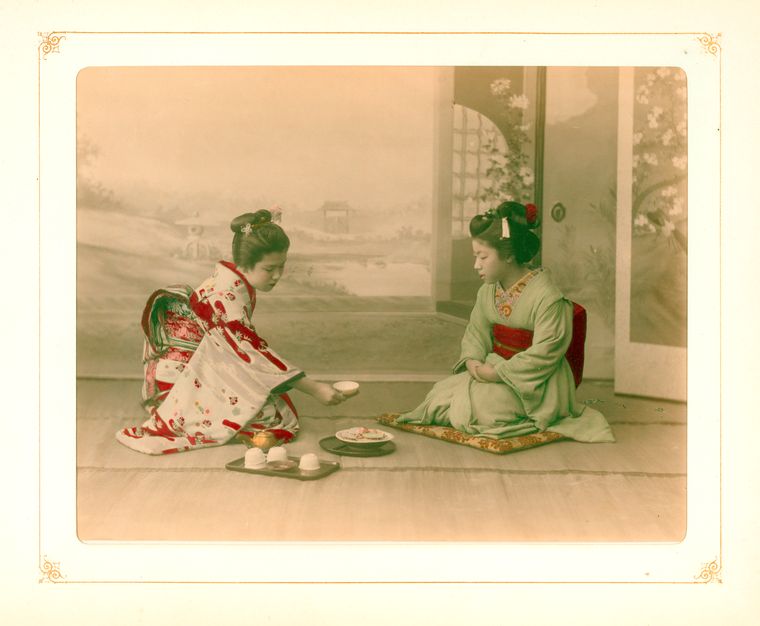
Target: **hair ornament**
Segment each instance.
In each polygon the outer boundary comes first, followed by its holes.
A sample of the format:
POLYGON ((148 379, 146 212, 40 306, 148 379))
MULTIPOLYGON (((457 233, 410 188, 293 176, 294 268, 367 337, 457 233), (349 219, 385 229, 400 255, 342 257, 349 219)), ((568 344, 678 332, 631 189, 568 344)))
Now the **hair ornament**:
POLYGON ((260 222, 254 223, 249 222, 244 224, 240 229, 240 232, 246 235, 249 235, 256 229, 266 225, 272 223, 272 219, 266 219, 260 222))
POLYGON ((271 212, 272 217, 271 219, 272 223, 280 223, 282 220, 282 209, 279 205, 275 204, 269 208, 270 214, 271 212))
POLYGON ((509 222, 507 217, 503 217, 501 220, 501 239, 510 239, 510 231, 509 222))
POLYGON ((484 217, 490 219, 488 220, 492 220, 498 217, 498 213, 496 209, 492 208, 490 208, 483 213, 484 217))
POLYGON ((526 220, 529 225, 535 225, 537 222, 538 213, 536 205, 532 204, 526 204, 525 207, 526 220))
POLYGON ((490 209, 485 213, 491 220, 496 217, 509 219, 510 225, 518 225, 532 229, 538 228, 539 223, 538 214, 538 210, 535 204, 528 204, 524 205, 514 201, 506 201, 494 209, 490 209))

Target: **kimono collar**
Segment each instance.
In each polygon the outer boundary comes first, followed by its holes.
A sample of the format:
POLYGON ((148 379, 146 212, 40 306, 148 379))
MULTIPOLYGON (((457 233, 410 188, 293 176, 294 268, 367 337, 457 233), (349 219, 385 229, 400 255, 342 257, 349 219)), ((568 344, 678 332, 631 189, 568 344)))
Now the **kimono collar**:
POLYGON ((256 299, 256 292, 245 276, 237 267, 234 263, 220 259, 219 264, 231 271, 241 279, 248 293, 251 303, 251 310, 255 309, 256 299))
POLYGON ((520 293, 528 283, 537 275, 544 271, 544 267, 539 267, 529 271, 516 281, 510 287, 504 287, 501 283, 497 283, 497 290, 501 289, 501 291, 511 293, 516 291, 520 293))

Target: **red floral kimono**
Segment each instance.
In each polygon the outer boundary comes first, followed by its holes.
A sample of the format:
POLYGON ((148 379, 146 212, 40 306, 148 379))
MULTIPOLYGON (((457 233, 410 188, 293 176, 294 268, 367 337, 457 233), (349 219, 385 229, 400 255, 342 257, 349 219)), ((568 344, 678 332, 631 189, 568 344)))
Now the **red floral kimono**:
POLYGON ((194 291, 186 286, 174 286, 154 292, 149 299, 143 315, 145 376, 142 399, 151 416, 142 425, 124 428, 115 433, 117 440, 128 447, 147 454, 164 454, 226 444, 239 432, 270 431, 283 441, 290 441, 298 431, 297 413, 286 392, 304 374, 277 355, 256 332, 251 319, 256 297, 255 291, 233 263, 222 261, 216 265, 214 273, 194 291))

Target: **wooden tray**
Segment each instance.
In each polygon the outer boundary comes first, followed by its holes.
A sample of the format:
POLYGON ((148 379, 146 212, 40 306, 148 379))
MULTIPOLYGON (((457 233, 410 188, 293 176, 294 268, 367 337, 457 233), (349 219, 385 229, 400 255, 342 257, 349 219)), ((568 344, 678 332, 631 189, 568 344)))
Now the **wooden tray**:
POLYGON ((244 464, 245 460, 244 457, 231 461, 225 465, 226 469, 251 474, 255 474, 267 476, 274 476, 295 479, 304 481, 309 480, 316 480, 324 477, 340 469, 340 464, 337 462, 325 461, 320 458, 320 469, 308 471, 299 469, 298 465, 299 457, 289 457, 289 459, 295 461, 296 465, 292 468, 284 470, 277 470, 265 467, 257 469, 251 468, 246 468, 244 464))

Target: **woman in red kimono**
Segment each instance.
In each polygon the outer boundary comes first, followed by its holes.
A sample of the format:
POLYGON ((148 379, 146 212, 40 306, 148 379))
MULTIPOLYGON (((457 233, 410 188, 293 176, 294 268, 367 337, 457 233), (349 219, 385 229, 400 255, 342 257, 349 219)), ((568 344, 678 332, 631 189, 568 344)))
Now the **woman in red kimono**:
POLYGON ((274 352, 256 332, 252 319, 257 291, 270 292, 282 276, 290 243, 283 229, 272 221, 272 213, 263 210, 242 215, 233 220, 232 263, 220 260, 211 276, 194 290, 184 285, 171 286, 153 293, 146 304, 142 322, 145 335, 143 401, 151 417, 141 425, 122 429, 116 433, 117 440, 132 449, 149 454, 165 454, 226 444, 239 432, 251 434, 263 430, 271 432, 282 442, 290 441, 299 430, 297 413, 286 392, 293 387, 328 405, 339 404, 346 398, 328 384, 315 381, 274 352))

